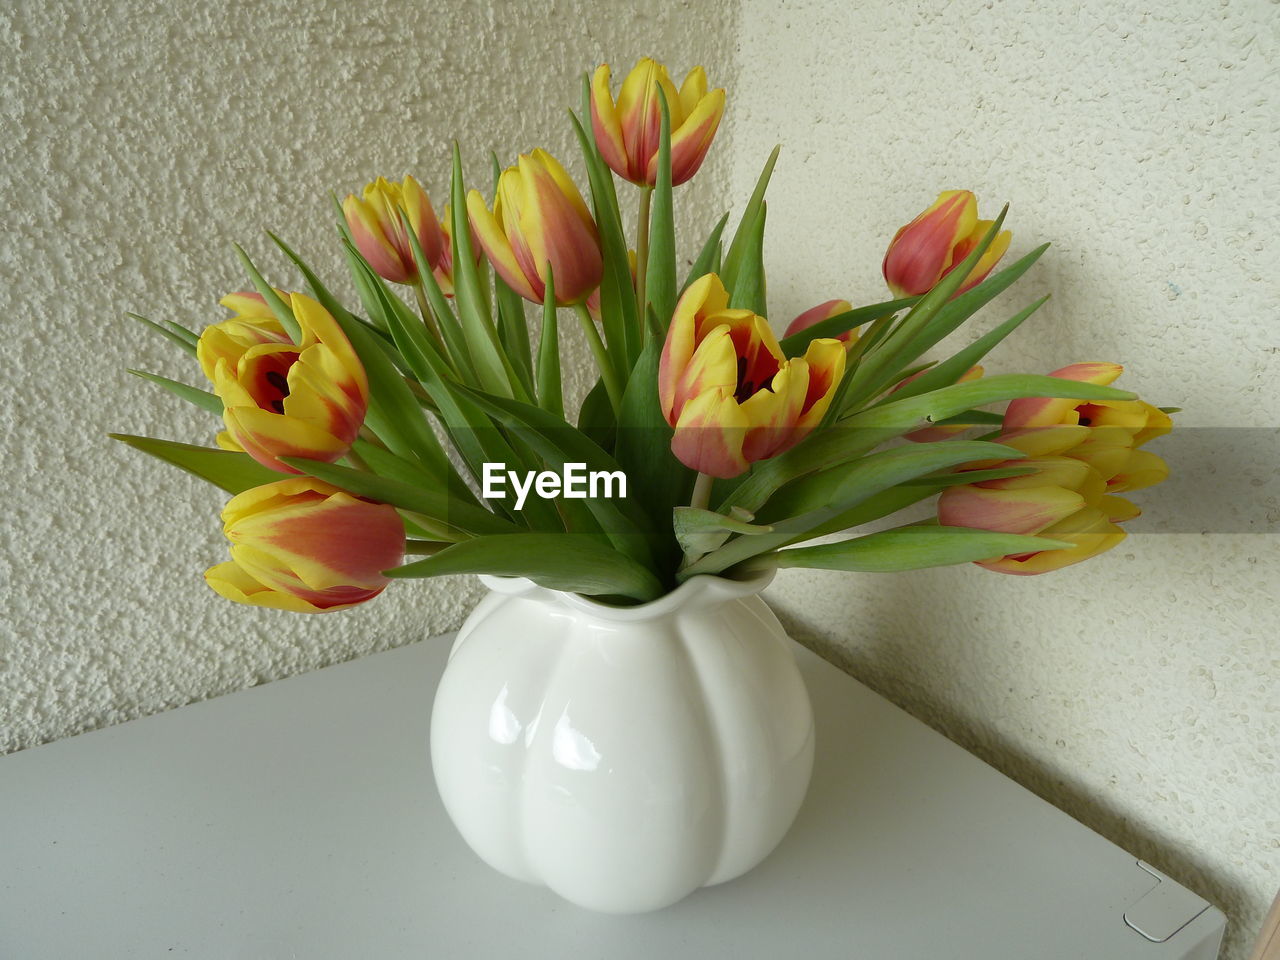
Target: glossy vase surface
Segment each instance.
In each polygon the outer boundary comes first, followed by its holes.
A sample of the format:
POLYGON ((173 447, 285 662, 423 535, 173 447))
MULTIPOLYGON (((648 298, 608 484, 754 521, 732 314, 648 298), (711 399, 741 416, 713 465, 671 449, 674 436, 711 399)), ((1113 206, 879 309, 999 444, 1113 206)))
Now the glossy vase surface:
POLYGON ((631 913, 663 908, 702 886, 727 881, 751 869, 772 851, 790 827, 806 792, 813 763, 814 731, 810 702, 785 632, 759 595, 770 577, 741 581, 697 576, 663 598, 638 607, 613 607, 513 578, 482 578, 491 591, 460 630, 437 692, 431 723, 431 753, 436 782, 447 811, 467 843, 488 864, 512 878, 545 885, 575 904, 594 910, 631 913))

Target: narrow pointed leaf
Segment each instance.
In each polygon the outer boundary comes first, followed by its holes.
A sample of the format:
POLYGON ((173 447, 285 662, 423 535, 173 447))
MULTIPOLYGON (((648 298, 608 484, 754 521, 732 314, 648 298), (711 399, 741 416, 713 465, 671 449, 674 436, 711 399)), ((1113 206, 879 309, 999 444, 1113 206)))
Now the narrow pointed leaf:
POLYGON ((182 336, 178 332, 168 329, 157 322, 133 313, 126 313, 127 316, 151 328, 179 346, 186 352, 192 356, 196 355, 196 345, 187 338, 182 336))
POLYGON ((764 196, 781 148, 780 144, 774 147, 758 179, 724 259, 724 263, 721 272, 721 278, 727 289, 732 291, 736 285, 738 272, 749 241, 747 234, 754 224, 764 200, 764 196))
POLYGON ((777 567, 801 567, 866 572, 893 572, 949 565, 989 559, 1012 554, 1070 548, 1073 544, 1049 539, 951 527, 923 526, 908 526, 836 543, 789 549, 757 559, 746 565, 746 569, 777 567))
POLYGON ((718 262, 721 246, 721 238, 729 216, 726 212, 712 230, 691 267, 679 292, 681 296, 691 283, 709 273, 716 272, 719 268, 718 262))
POLYGON ((674 311, 676 291, 676 255, 672 184, 671 180, 670 107, 663 92, 659 87, 658 94, 661 119, 656 182, 652 198, 646 290, 646 298, 656 312, 665 330, 674 311))
POLYGON ((213 414, 221 416, 224 408, 221 400, 216 394, 161 376, 137 370, 129 369, 129 373, 156 384, 162 387, 175 395, 213 414))
POLYGON ((252 459, 248 454, 145 437, 119 434, 108 434, 112 438, 182 469, 215 485, 232 494, 236 494, 255 487, 285 479, 288 475, 268 469, 252 459))
POLYGON ((255 289, 263 298, 274 316, 295 344, 301 342, 301 331, 290 306, 278 295, 273 287, 268 283, 242 248, 237 244, 232 244, 255 289))

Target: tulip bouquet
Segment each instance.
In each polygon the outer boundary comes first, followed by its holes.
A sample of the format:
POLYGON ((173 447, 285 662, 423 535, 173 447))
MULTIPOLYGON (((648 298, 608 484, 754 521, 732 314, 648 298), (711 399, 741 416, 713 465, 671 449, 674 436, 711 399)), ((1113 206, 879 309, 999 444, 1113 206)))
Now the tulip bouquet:
POLYGON ((779 566, 886 572, 970 561, 1005 573, 1041 573, 1089 558, 1117 544, 1138 508, 1120 495, 1161 481, 1166 465, 1142 445, 1170 428, 1170 414, 1109 385, 1122 373, 1115 363, 1074 363, 1048 375, 984 374, 979 360, 1037 310, 1043 297, 941 359, 922 358, 1031 268, 1047 244, 994 273, 1011 240, 1003 219, 980 220, 972 192, 950 190, 891 238, 882 268, 893 299, 860 307, 832 298, 798 316, 779 339, 769 325, 763 257, 766 189, 778 150, 770 158, 731 236, 722 217, 681 272, 674 228, 675 189, 696 175, 715 138, 726 100, 698 67, 676 89, 665 68, 645 58, 629 73, 615 98, 607 65, 583 81, 581 113, 569 115, 581 147, 590 203, 557 159, 537 149, 501 172, 494 158, 493 202, 468 185, 455 145, 448 197, 439 214, 417 180, 375 181, 340 204, 338 230, 357 300, 344 303, 289 245, 270 235, 300 274, 306 293, 274 288, 238 247, 253 289, 221 300, 232 315, 196 333, 171 320, 143 321, 195 357, 212 391, 145 373, 139 375, 222 418, 215 447, 132 436, 119 439, 206 479, 233 495, 222 513, 232 557, 205 574, 212 589, 237 602, 307 612, 335 611, 369 600, 395 579, 473 573, 524 576, 542 585, 625 605, 651 601, 695 575, 743 576, 779 566), (567 410, 562 388, 561 311, 567 308, 591 351, 594 385, 576 411, 567 410), (936 497, 936 516, 894 526, 884 518, 936 497), (636 237, 626 236, 619 202, 638 205, 636 237))

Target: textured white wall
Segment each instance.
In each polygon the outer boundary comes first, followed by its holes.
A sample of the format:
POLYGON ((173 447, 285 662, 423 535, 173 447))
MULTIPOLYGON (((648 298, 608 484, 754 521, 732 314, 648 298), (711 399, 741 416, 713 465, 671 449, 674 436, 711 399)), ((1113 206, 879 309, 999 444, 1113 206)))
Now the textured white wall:
POLYGON ((772 142, 785 144, 771 196, 767 259, 775 326, 811 304, 836 296, 872 303, 884 293, 878 267, 888 237, 944 188, 972 187, 992 212, 1010 201, 1015 256, 1052 239, 1048 257, 978 322, 982 331, 1046 291, 1054 299, 993 357, 989 370, 1044 372, 1078 359, 1117 359, 1127 364, 1126 383, 1157 403, 1185 407, 1177 422, 1185 427, 1265 427, 1272 432, 1189 431, 1164 449, 1184 453, 1180 497, 1139 494, 1152 516, 1143 533, 1093 562, 1040 578, 1012 578, 969 567, 885 577, 787 571, 769 593, 795 634, 900 704, 1066 811, 1221 905, 1233 920, 1228 958, 1241 958, 1280 880, 1280 510, 1275 496, 1280 395, 1280 242, 1280 105, 1275 94, 1280 8, 1269 2, 1178 2, 1147 6, 1110 2, 748 2, 739 21, 741 80, 734 101, 734 191, 748 191, 772 142), (1235 516, 1211 503, 1220 494, 1237 498, 1235 516))
MULTIPOLYGON (((329 277, 346 277, 334 240, 329 190, 344 194, 376 175, 415 174, 442 204, 450 139, 463 142, 474 183, 489 185, 488 149, 509 162, 517 151, 544 145, 580 173, 577 147, 564 110, 579 103, 579 75, 604 60, 628 68, 638 56, 656 52, 679 71, 703 62, 717 85, 731 81, 733 16, 729 0, 643 12, 619 0, 548 0, 521 5, 463 0, 423 4, 402 0, 162 3, 133 0, 52 4, 23 0, 0 11, 0 192, 6 203, 0 261, 7 401, 0 413, 0 481, 8 492, 0 550, 0 753, 336 662, 456 628, 480 593, 473 577, 399 584, 366 607, 315 618, 255 610, 221 600, 203 584, 202 571, 227 557, 217 515, 226 497, 214 488, 107 439, 107 432, 138 433, 193 442, 210 442, 216 422, 124 371, 129 366, 200 384, 199 368, 123 313, 173 318, 198 329, 225 316, 216 299, 246 285, 229 245, 239 240, 281 284, 295 283, 261 230, 280 232, 329 277)), ((699 182, 682 189, 693 210, 727 178, 727 150, 717 150, 699 182)), ((584 372, 592 364, 568 322, 564 332, 584 372)))

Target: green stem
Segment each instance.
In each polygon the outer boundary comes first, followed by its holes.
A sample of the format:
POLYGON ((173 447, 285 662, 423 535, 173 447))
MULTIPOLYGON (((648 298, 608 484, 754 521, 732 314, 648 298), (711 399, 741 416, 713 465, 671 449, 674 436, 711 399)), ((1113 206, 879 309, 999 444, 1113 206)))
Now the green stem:
POLYGON ((699 472, 695 484, 691 499, 690 506, 699 509, 707 509, 715 477, 699 472))
POLYGON ((642 335, 647 328, 646 317, 647 293, 647 273, 649 252, 650 212, 653 188, 646 186, 640 188, 641 192, 637 229, 636 264, 636 276, 635 280, 638 321, 642 335))
POLYGON ((405 545, 405 553, 411 555, 433 555, 448 545, 437 541, 428 541, 411 539, 407 539, 405 545))
POLYGON ((578 317, 591 349, 605 386, 615 417, 619 415, 621 410, 622 390, 616 371, 594 321, 591 317, 584 303, 573 304, 574 311, 578 317))

